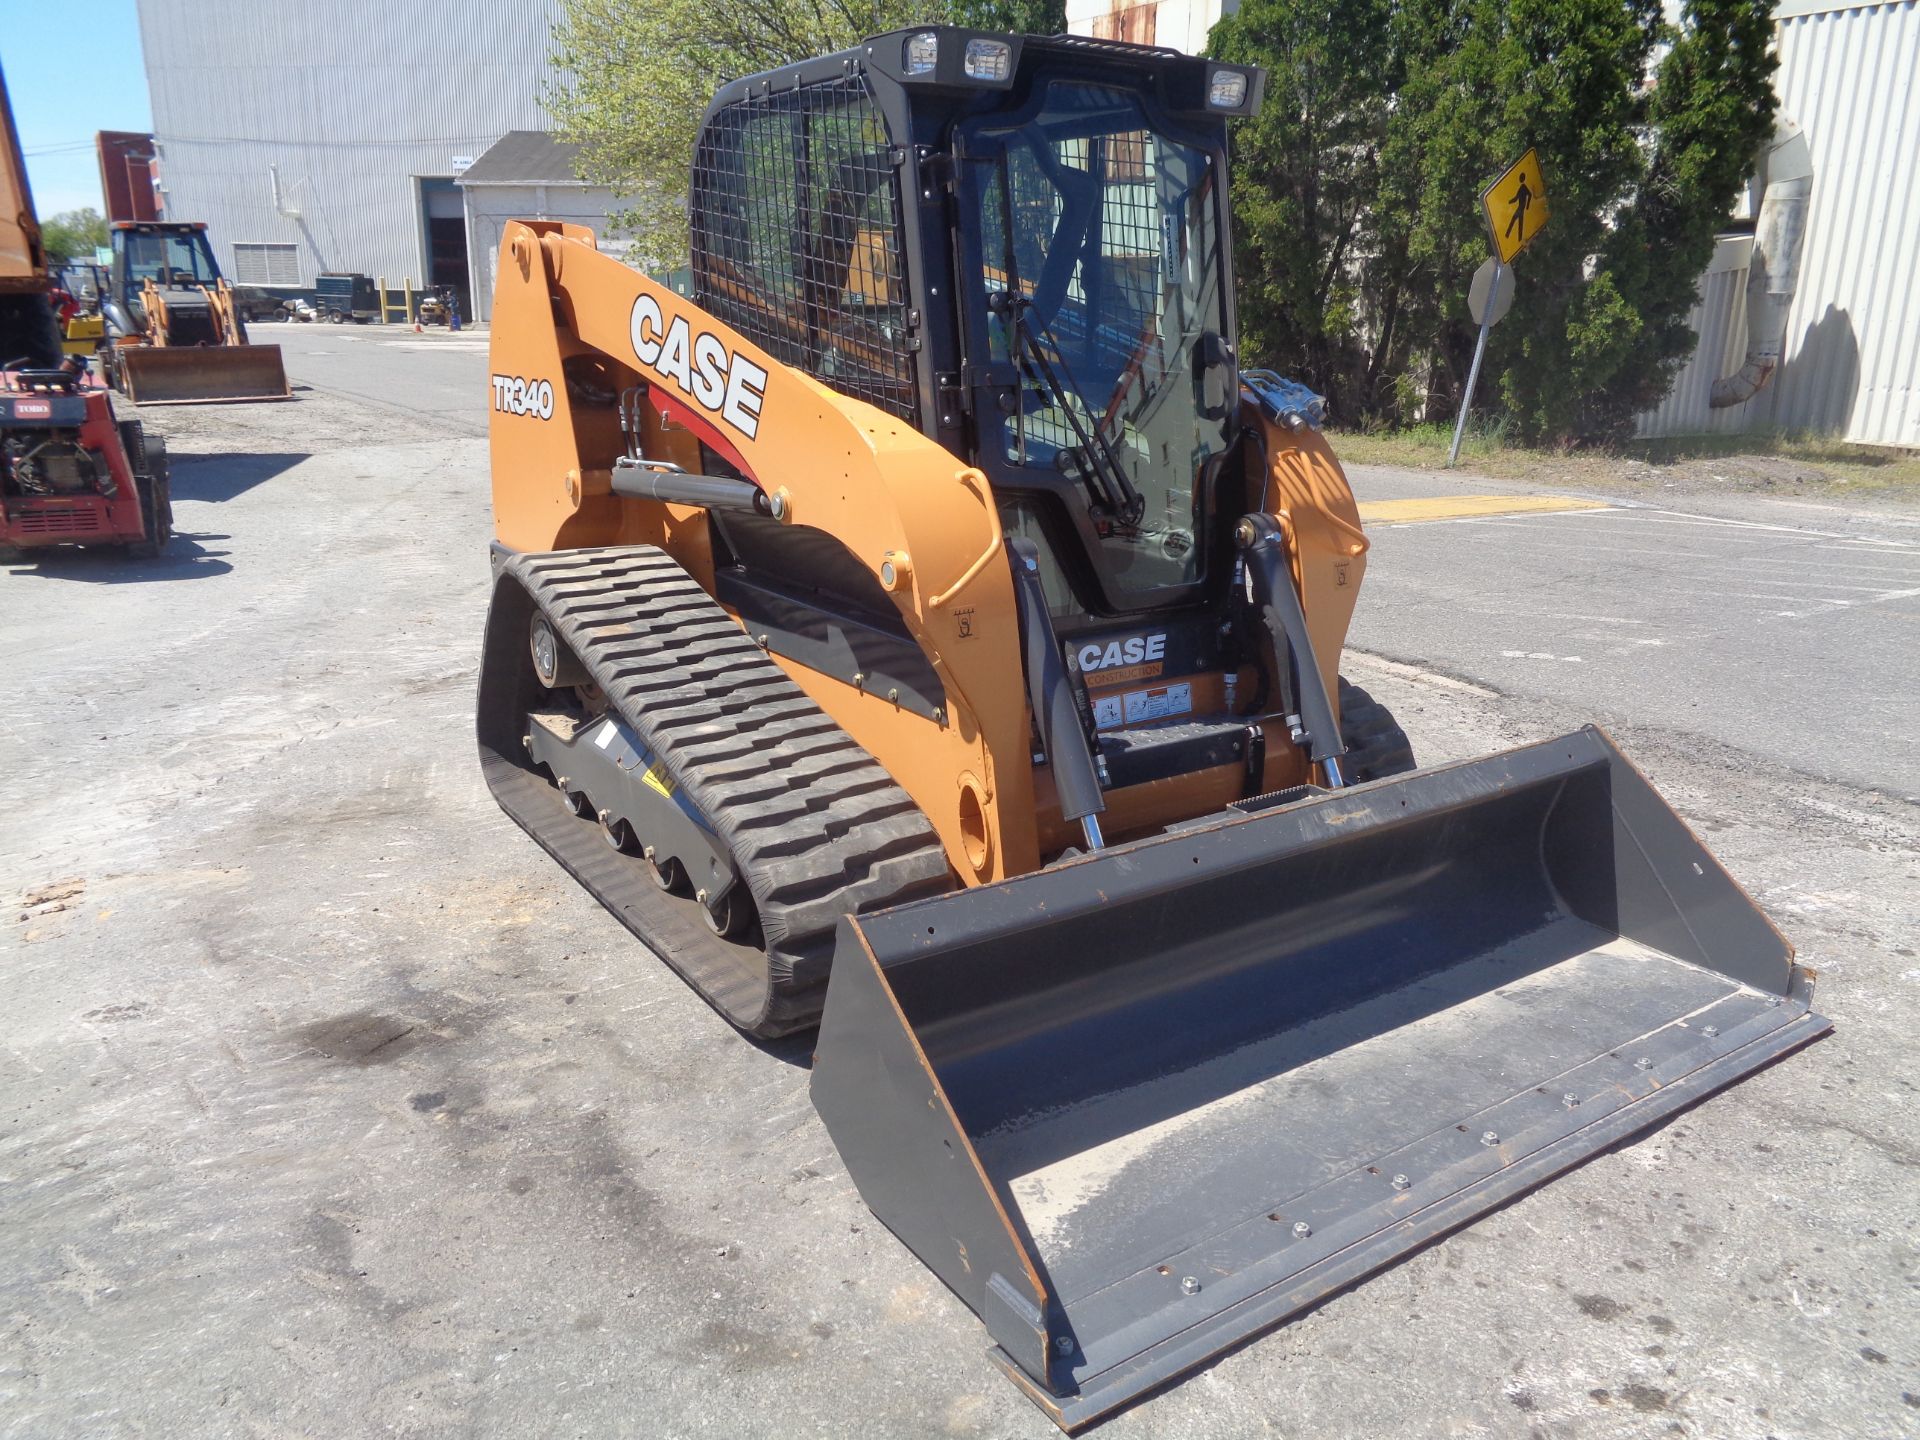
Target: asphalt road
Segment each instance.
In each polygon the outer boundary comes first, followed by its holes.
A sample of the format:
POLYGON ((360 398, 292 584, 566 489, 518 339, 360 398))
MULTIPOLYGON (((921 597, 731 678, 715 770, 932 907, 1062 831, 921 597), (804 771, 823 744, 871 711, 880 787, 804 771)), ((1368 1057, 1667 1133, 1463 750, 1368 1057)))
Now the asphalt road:
MULTIPOLYGON (((1750 753, 1815 777, 1920 799, 1920 516, 1723 496, 1714 503, 1618 501, 1590 509, 1510 513, 1372 525, 1369 587, 1351 640, 1362 649, 1442 668, 1498 690, 1587 707, 1603 723, 1639 722, 1750 753)), ((1362 466, 1353 478, 1362 501, 1475 494, 1525 495, 1526 487, 1362 466)))
MULTIPOLYGON (((17 909, 4 950, 7 1015, 0 1051, 0 1436, 961 1435, 1043 1437, 1056 1433, 989 1365, 979 1323, 863 1209, 806 1098, 806 1048, 746 1045, 498 813, 479 779, 471 735, 472 676, 488 579, 484 352, 469 338, 274 326, 301 394, 289 404, 148 411, 172 442, 181 546, 158 563, 69 556, 0 571, 0 637, 16 680, 0 701, 0 856, 17 909)), ((1914 1051, 1920 859, 1911 777, 1912 600, 1891 597, 1790 618, 1761 611, 1901 589, 1901 516, 1806 516, 1735 498, 1672 509, 1379 526, 1348 670, 1402 715, 1425 761, 1470 757, 1600 719, 1818 969, 1833 1037, 1475 1224, 1110 1422, 1102 1436, 1886 1437, 1920 1435, 1920 1148, 1914 1051), (1739 579, 1805 559, 1821 578, 1883 587, 1856 593, 1739 579), (1792 730, 1845 694, 1865 720, 1792 730), (1796 528, 1760 534, 1696 522, 1706 514, 1796 528)), ((1369 499, 1510 493, 1507 486, 1364 472, 1369 499)))
POLYGON ((362 405, 369 419, 369 439, 378 435, 379 416, 404 425, 423 418, 448 435, 485 436, 489 390, 486 380, 487 330, 468 327, 459 332, 428 326, 418 333, 404 326, 273 322, 250 327, 255 342, 281 345, 292 382, 362 405))

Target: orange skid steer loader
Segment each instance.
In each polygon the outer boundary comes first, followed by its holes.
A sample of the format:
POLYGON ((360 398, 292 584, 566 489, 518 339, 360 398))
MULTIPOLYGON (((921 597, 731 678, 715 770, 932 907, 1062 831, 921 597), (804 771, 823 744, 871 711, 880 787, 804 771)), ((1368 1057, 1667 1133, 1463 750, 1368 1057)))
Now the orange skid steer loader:
POLYGON ((491 448, 497 545, 477 710, 483 768, 511 816, 737 1027, 763 1037, 819 1026, 812 1097, 867 1204, 984 1321, 999 1366, 1070 1431, 1825 1032, 1790 947, 1605 735, 1592 728, 1473 762, 1417 770, 1401 727, 1338 669, 1369 549, 1349 487, 1301 387, 1235 366, 1225 121, 1258 108, 1261 72, 1128 44, 931 29, 898 33, 721 90, 704 118, 691 179, 692 299, 611 259, 576 225, 509 223, 493 311, 491 448))

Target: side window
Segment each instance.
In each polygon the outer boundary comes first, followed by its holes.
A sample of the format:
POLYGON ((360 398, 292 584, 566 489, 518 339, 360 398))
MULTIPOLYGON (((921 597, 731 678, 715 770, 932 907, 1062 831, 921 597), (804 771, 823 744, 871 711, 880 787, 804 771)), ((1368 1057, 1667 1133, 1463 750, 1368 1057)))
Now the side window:
POLYGON ((917 422, 917 402, 907 325, 908 291, 902 254, 897 173, 883 119, 858 78, 757 97, 717 112, 698 142, 692 198, 692 235, 696 294, 702 304, 781 361, 910 422, 917 422))

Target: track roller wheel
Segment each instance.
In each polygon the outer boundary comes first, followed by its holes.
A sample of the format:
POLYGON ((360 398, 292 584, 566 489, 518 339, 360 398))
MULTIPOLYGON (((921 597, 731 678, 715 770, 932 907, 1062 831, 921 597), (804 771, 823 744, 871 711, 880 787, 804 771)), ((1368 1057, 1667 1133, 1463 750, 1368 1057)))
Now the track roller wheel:
POLYGON ((753 933, 756 917, 752 899, 744 884, 735 882, 715 904, 707 904, 703 894, 696 896, 709 929, 717 936, 731 940, 745 940, 753 933))
POLYGON ((611 817, 604 811, 598 817, 602 836, 611 849, 621 853, 633 853, 638 848, 630 825, 623 819, 611 817))
POLYGON ((529 643, 536 680, 549 689, 560 689, 589 683, 590 678, 585 668, 561 639, 546 616, 536 612, 532 618, 529 629, 529 643))
POLYGON ((655 886, 664 893, 685 896, 691 889, 684 868, 678 858, 658 856, 653 847, 647 846, 643 852, 646 868, 655 886))
POLYGON ((573 788, 567 776, 556 777, 556 785, 560 792, 563 802, 574 815, 581 818, 597 818, 597 812, 590 798, 585 792, 573 788))

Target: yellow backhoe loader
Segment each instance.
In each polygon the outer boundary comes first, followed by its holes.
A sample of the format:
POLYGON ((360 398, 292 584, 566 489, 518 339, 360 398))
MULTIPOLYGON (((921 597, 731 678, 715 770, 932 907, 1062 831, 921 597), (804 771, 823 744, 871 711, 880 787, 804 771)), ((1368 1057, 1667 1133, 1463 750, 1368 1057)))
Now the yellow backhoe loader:
POLYGON ((228 282, 221 275, 201 222, 117 222, 112 229, 111 295, 103 305, 109 346, 105 364, 110 381, 138 404, 287 399, 291 395, 279 345, 252 343, 228 282))
POLYGON ((487 781, 510 815, 733 1024, 759 1037, 819 1026, 812 1096, 872 1211, 982 1318, 1004 1372, 1071 1431, 1826 1031, 1790 946, 1603 733, 1591 728, 1475 761, 1419 770, 1393 717, 1338 674, 1369 545, 1311 393, 1272 374, 1236 368, 1225 122, 1260 105, 1261 72, 1128 44, 936 28, 881 35, 849 51, 725 86, 706 113, 693 163, 691 299, 601 253, 583 227, 511 222, 499 258, 490 376, 495 573, 477 705, 487 781))

